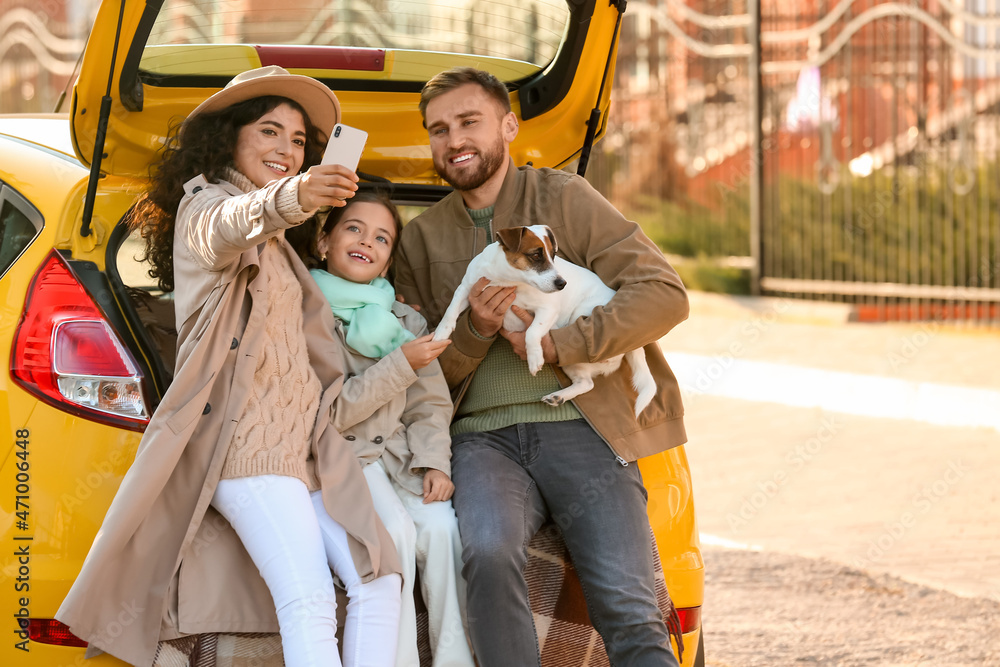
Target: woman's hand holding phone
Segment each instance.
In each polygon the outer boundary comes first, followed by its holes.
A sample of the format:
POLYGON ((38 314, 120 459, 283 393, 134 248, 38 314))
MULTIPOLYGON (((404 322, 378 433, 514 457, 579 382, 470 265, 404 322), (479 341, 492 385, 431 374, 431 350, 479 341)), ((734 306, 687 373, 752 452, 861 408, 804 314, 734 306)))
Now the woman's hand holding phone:
POLYGON ((338 123, 334 128, 320 164, 310 168, 300 182, 298 200, 304 210, 310 211, 327 206, 340 207, 346 205, 346 200, 353 196, 357 189, 358 178, 355 172, 368 137, 365 131, 338 123))
POLYGON ((335 164, 319 164, 311 167, 303 175, 299 183, 298 192, 298 202, 304 211, 313 211, 324 206, 340 207, 346 205, 346 200, 354 196, 358 188, 357 183, 359 179, 353 171, 343 165, 335 164))

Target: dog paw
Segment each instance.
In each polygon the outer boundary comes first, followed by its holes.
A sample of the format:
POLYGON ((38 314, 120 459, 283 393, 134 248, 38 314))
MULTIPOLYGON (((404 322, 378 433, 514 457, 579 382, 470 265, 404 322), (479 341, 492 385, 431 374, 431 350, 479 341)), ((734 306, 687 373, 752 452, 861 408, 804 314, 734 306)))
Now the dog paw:
POLYGON ((436 329, 434 333, 433 340, 438 342, 446 340, 450 337, 454 330, 454 325, 450 326, 446 324, 442 324, 436 329))
POLYGON ((564 403, 564 398, 555 393, 542 397, 543 402, 553 407, 558 407, 564 403))
POLYGON ((544 358, 542 354, 532 354, 530 351, 527 356, 529 370, 532 376, 534 376, 544 367, 544 358))

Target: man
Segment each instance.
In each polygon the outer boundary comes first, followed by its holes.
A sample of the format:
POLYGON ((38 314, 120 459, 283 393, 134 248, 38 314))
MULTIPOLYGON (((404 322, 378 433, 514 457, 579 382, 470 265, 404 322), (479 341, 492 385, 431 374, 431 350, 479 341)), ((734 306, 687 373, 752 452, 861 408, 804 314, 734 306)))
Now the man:
MULTIPOLYGON (((617 294, 607 305, 566 327, 551 331, 543 341, 546 367, 533 377, 525 361, 524 335, 502 329, 503 318, 514 297, 514 290, 477 283, 441 362, 458 407, 452 427, 455 506, 462 536, 470 631, 477 658, 483 667, 539 665, 538 645, 524 575, 529 540, 550 515, 558 523, 585 592, 590 618, 602 637, 613 665, 677 665, 655 598, 646 496, 635 460, 685 443, 679 388, 655 342, 689 314, 683 284, 657 248, 581 177, 552 169, 515 168, 508 151, 519 129, 505 86, 492 75, 472 68, 458 68, 435 75, 424 87, 420 103, 437 172, 456 190, 405 227, 400 239, 396 288, 406 302, 420 305, 431 326, 437 325, 470 260, 490 242, 497 229, 530 224, 549 224, 565 259, 595 271, 617 294), (644 346, 660 393, 636 420, 628 364, 612 375, 596 379, 595 389, 560 407, 550 407, 539 400, 567 380, 558 365, 602 360, 644 346)), ((514 313, 529 323, 531 315, 518 309, 514 313)))

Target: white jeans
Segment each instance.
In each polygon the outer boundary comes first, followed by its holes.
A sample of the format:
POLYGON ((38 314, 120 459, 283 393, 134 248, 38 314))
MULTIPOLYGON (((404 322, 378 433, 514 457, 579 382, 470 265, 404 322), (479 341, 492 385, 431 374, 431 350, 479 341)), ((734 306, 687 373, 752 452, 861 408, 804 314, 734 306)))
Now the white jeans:
POLYGON ((220 480, 212 504, 232 525, 270 590, 276 609, 286 667, 387 667, 393 665, 400 604, 400 577, 396 574, 380 577, 366 584, 362 584, 350 554, 346 531, 327 514, 319 490, 311 494, 301 480, 287 476, 266 475, 254 477, 220 480), (344 631, 343 664, 338 653, 336 634, 336 599, 331 568, 346 587, 348 601, 344 631))
POLYGON ((365 467, 364 471, 376 510, 393 540, 402 562, 403 585, 396 667, 419 667, 416 622, 413 593, 416 568, 420 572, 421 592, 428 610, 430 643, 434 667, 473 667, 474 663, 465 628, 465 583, 462 577, 461 544, 456 516, 450 500, 423 504, 423 498, 402 487, 389 477, 380 459, 365 467))

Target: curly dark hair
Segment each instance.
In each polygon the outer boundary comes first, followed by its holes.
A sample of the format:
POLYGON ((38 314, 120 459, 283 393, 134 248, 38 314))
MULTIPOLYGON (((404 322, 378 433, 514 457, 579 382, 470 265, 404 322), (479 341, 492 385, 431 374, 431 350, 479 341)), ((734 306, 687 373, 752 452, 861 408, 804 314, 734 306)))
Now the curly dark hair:
POLYGON ((386 191, 379 189, 356 193, 344 206, 332 209, 321 226, 319 215, 303 224, 286 230, 285 238, 298 254, 308 268, 325 268, 326 265, 317 248, 318 240, 331 232, 343 218, 347 210, 356 203, 371 203, 383 205, 389 212, 394 222, 396 236, 391 252, 391 258, 395 257, 403 225, 400 212, 386 191))
POLYGON ((216 183, 223 178, 226 168, 233 164, 233 156, 240 130, 282 104, 287 104, 302 113, 306 129, 306 143, 303 170, 320 163, 324 146, 323 134, 310 120, 302 107, 293 100, 278 96, 262 96, 234 104, 222 110, 201 114, 171 128, 160 158, 150 169, 150 186, 131 211, 128 222, 133 229, 138 229, 145 242, 145 249, 140 261, 150 262, 149 275, 157 281, 161 291, 170 292, 174 290, 173 243, 176 212, 184 194, 183 184, 201 173, 211 183, 216 183))

